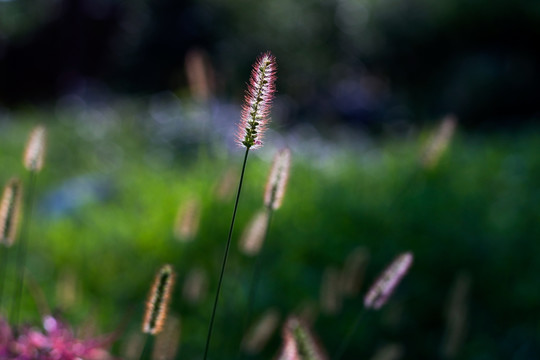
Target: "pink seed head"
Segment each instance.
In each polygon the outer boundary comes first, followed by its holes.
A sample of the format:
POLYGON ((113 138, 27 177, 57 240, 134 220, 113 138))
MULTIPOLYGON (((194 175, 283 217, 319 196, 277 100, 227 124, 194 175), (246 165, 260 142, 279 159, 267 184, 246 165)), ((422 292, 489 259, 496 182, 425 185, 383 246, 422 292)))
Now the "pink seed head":
POLYGON ((245 103, 243 107, 241 121, 237 133, 237 141, 242 146, 255 149, 261 147, 263 135, 267 125, 272 101, 275 90, 276 68, 276 61, 274 56, 269 51, 260 56, 253 67, 245 98, 245 103))
POLYGON ((413 261, 413 256, 411 252, 407 252, 398 256, 386 269, 379 277, 371 287, 364 299, 364 306, 368 309, 378 310, 385 304, 401 280, 408 271, 413 261))
POLYGON ((46 128, 42 125, 37 125, 31 132, 28 139, 25 150, 23 160, 24 165, 27 170, 35 172, 40 172, 43 166, 46 147, 46 128))

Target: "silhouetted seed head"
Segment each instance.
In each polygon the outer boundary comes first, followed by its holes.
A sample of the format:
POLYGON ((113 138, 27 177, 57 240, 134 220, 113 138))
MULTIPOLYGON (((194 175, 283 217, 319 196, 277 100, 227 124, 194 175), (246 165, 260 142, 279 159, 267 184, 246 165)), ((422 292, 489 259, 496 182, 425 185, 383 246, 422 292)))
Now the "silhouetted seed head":
POLYGON ((174 231, 176 239, 182 242, 189 242, 195 238, 199 228, 200 219, 201 211, 201 205, 199 200, 194 198, 188 200, 183 204, 179 207, 176 218, 174 231))
POLYGON ((280 208, 282 203, 289 175, 291 160, 290 150, 286 148, 283 149, 275 156, 270 173, 268 177, 265 190, 264 201, 265 205, 271 209, 276 210, 280 208))
POLYGON ((181 328, 181 322, 179 317, 169 315, 164 325, 163 331, 158 335, 156 337, 153 348, 151 360, 171 360, 175 359, 180 344, 181 328))
POLYGON ((413 256, 411 252, 407 252, 398 256, 387 268, 380 276, 371 287, 364 299, 364 306, 368 309, 372 309, 376 310, 381 308, 387 301, 392 294, 394 290, 406 273, 412 264, 413 260, 413 256))
POLYGON ((446 151, 454 134, 457 123, 457 118, 453 115, 446 115, 443 119, 429 141, 424 152, 421 162, 424 168, 434 168, 446 151))
POLYGON ((30 171, 37 172, 41 171, 43 165, 46 147, 46 130, 44 126, 40 125, 34 128, 31 132, 28 139, 25 150, 23 162, 26 169, 30 171))
POLYGON ((327 360, 328 357, 323 350, 309 329, 308 326, 295 316, 290 316, 283 326, 283 339, 284 343, 278 360, 327 360), (292 336, 293 341, 290 340, 292 336))
POLYGON ((170 265, 164 265, 157 274, 150 293, 147 305, 142 329, 143 333, 154 335, 158 334, 161 330, 165 320, 174 282, 174 273, 170 265))
POLYGON ((22 185, 19 179, 13 178, 5 186, 0 206, 0 242, 5 244, 8 247, 12 246, 16 239, 21 214, 22 198, 22 185))
POLYGON ((280 316, 278 311, 274 309, 268 309, 246 333, 242 342, 242 348, 246 353, 253 354, 257 354, 263 349, 278 326, 280 316))
POLYGON ((245 98, 245 102, 242 112, 242 117, 237 134, 238 143, 242 146, 255 149, 261 147, 263 135, 267 125, 272 101, 275 90, 276 68, 276 61, 274 56, 269 51, 258 58, 253 67, 245 98))
POLYGON ((269 215, 267 211, 259 211, 251 221, 246 228, 243 233, 239 245, 240 245, 240 249, 245 255, 253 256, 259 253, 261 248, 263 244, 266 231, 268 224, 268 217, 269 215))

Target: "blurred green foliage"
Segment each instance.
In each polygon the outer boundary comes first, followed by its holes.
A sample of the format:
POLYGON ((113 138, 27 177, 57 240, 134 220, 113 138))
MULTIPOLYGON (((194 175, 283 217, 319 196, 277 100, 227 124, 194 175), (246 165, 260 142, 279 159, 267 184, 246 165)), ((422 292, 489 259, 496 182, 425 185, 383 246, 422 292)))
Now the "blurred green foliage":
MULTIPOLYGON (((328 266, 342 268, 348 254, 360 245, 371 253, 361 292, 398 253, 411 249, 415 256, 415 264, 387 305, 380 311, 365 316, 345 359, 370 358, 384 343, 402 344, 405 358, 444 358, 441 349, 446 329, 445 311, 454 282, 464 272, 471 278, 470 293, 466 296, 467 318, 463 346, 459 349, 457 359, 529 359, 538 357, 540 288, 538 284, 540 243, 540 132, 535 128, 510 134, 457 134, 449 150, 434 170, 424 170, 418 160, 428 133, 406 139, 386 138, 359 148, 355 143, 328 144, 324 139, 311 140, 328 153, 311 151, 306 139, 298 138, 292 148, 293 167, 283 207, 275 213, 270 231, 255 310, 259 314, 269 307, 277 308, 284 317, 309 303, 317 307, 323 273, 328 266)), ((98 124, 79 122, 60 112, 19 112, 0 124, 0 180, 4 183, 14 174, 26 179, 20 160, 28 132, 35 123, 48 122, 48 149, 45 168, 38 178, 36 206, 31 226, 28 265, 30 282, 43 291, 47 305, 58 310, 76 329, 93 320, 102 334, 124 325, 113 351, 119 355, 130 334, 139 332, 144 302, 155 272, 165 263, 173 264, 178 276, 170 313, 181 316, 182 330, 179 359, 195 359, 201 356, 232 208, 232 198, 219 199, 215 189, 227 171, 239 172, 242 150, 211 152, 204 145, 195 145, 196 151, 176 151, 169 148, 167 157, 147 135, 139 106, 120 107, 115 122, 98 124), (201 200, 201 221, 196 238, 188 244, 175 240, 173 230, 178 205, 194 197, 201 200), (191 304, 181 295, 187 272, 195 267, 202 268, 210 275, 209 291, 201 304, 191 304), (83 176, 100 179, 106 186, 88 194, 74 191, 70 194, 87 198, 71 207, 61 207, 59 189, 65 189, 69 181, 83 176), (73 300, 65 299, 66 278, 72 278, 73 300)), ((273 153, 272 144, 268 144, 250 157, 210 354, 211 358, 234 359, 241 339, 249 280, 255 261, 238 252, 237 243, 243 229, 262 204, 262 193, 273 153)), ((332 315, 320 313, 312 328, 331 355, 363 306, 361 296, 346 299, 340 312, 332 315)), ((25 291, 22 317, 34 325, 40 320, 34 297, 25 291)), ((270 358, 277 353, 280 341, 278 331, 260 356, 251 358, 270 358)), ((6 285, 7 295, 13 286, 12 269, 6 285)))

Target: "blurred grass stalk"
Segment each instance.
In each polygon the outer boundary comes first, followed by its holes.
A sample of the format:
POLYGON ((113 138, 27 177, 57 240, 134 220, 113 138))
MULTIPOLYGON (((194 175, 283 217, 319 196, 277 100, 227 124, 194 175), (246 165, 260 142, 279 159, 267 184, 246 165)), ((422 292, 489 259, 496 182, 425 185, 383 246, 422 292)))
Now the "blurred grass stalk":
POLYGON ((257 256, 252 278, 249 286, 246 316, 243 329, 244 334, 248 324, 250 324, 256 297, 256 292, 261 270, 264 252, 264 246, 267 240, 274 211, 280 208, 282 204, 290 172, 291 159, 290 150, 286 148, 279 151, 274 158, 265 188, 264 199, 265 211, 257 214, 249 228, 241 243, 241 249, 245 254, 257 256))
POLYGON ((4 286, 6 279, 7 263, 9 259, 9 250, 16 240, 21 215, 22 191, 22 185, 19 179, 13 177, 6 185, 4 189, 0 206, 0 242, 4 245, 0 262, 0 308, 1 308, 4 286))
POLYGON ((364 306, 357 317, 349 331, 343 338, 342 342, 338 348, 333 359, 338 360, 342 358, 358 327, 364 314, 368 310, 380 310, 386 303, 392 295, 396 288, 407 273, 413 262, 413 254, 410 252, 406 252, 397 256, 391 264, 386 268, 372 285, 368 291, 364 298, 364 306))
POLYGON ((34 199, 34 195, 38 173, 42 170, 44 161, 46 146, 46 130, 44 126, 38 125, 30 133, 26 146, 23 159, 23 163, 28 172, 28 193, 26 201, 27 215, 23 221, 21 232, 21 238, 18 245, 17 260, 17 273, 19 278, 15 286, 14 291, 13 302, 10 315, 11 315, 10 322, 15 329, 19 319, 20 304, 22 300, 22 294, 24 286, 26 252, 29 239, 29 229, 31 224, 34 199))

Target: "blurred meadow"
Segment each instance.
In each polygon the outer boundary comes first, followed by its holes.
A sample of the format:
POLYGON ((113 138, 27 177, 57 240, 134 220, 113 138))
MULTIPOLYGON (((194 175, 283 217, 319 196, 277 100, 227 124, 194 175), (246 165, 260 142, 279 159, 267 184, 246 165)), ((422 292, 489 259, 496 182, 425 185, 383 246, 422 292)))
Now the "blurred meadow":
MULTIPOLYGON (((28 180, 21 160, 29 133, 37 123, 47 127, 47 149, 44 167, 37 178, 20 318, 21 322, 40 328, 42 316, 52 313, 65 320, 80 338, 114 333, 111 354, 121 359, 137 359, 144 341, 140 328, 150 285, 162 265, 171 263, 177 275, 163 341, 151 341, 142 359, 168 359, 156 349, 179 347, 171 359, 201 359, 244 152, 234 141, 251 64, 261 52, 272 50, 278 61, 277 93, 263 147, 250 153, 217 315, 209 359, 235 359, 242 343, 243 359, 276 359, 281 345, 281 326, 291 313, 304 318, 331 360, 362 309, 364 295, 378 275, 397 255, 409 250, 415 255, 412 267, 383 309, 365 313, 342 359, 540 359, 540 241, 540 128, 538 124, 540 8, 534 1, 492 2, 400 0, 272 1, 118 1, 48 0, 34 4, 24 0, 0 0, 0 180, 4 185, 13 175, 28 180), (291 150, 292 167, 282 207, 274 213, 260 260, 240 250, 245 230, 263 205, 264 188, 274 155, 285 146, 291 150), (267 341, 244 340, 249 285, 258 261, 261 265, 251 323, 265 316, 270 331, 267 341)), ((7 319, 16 282, 14 257, 8 260, 0 315, 7 319)))

